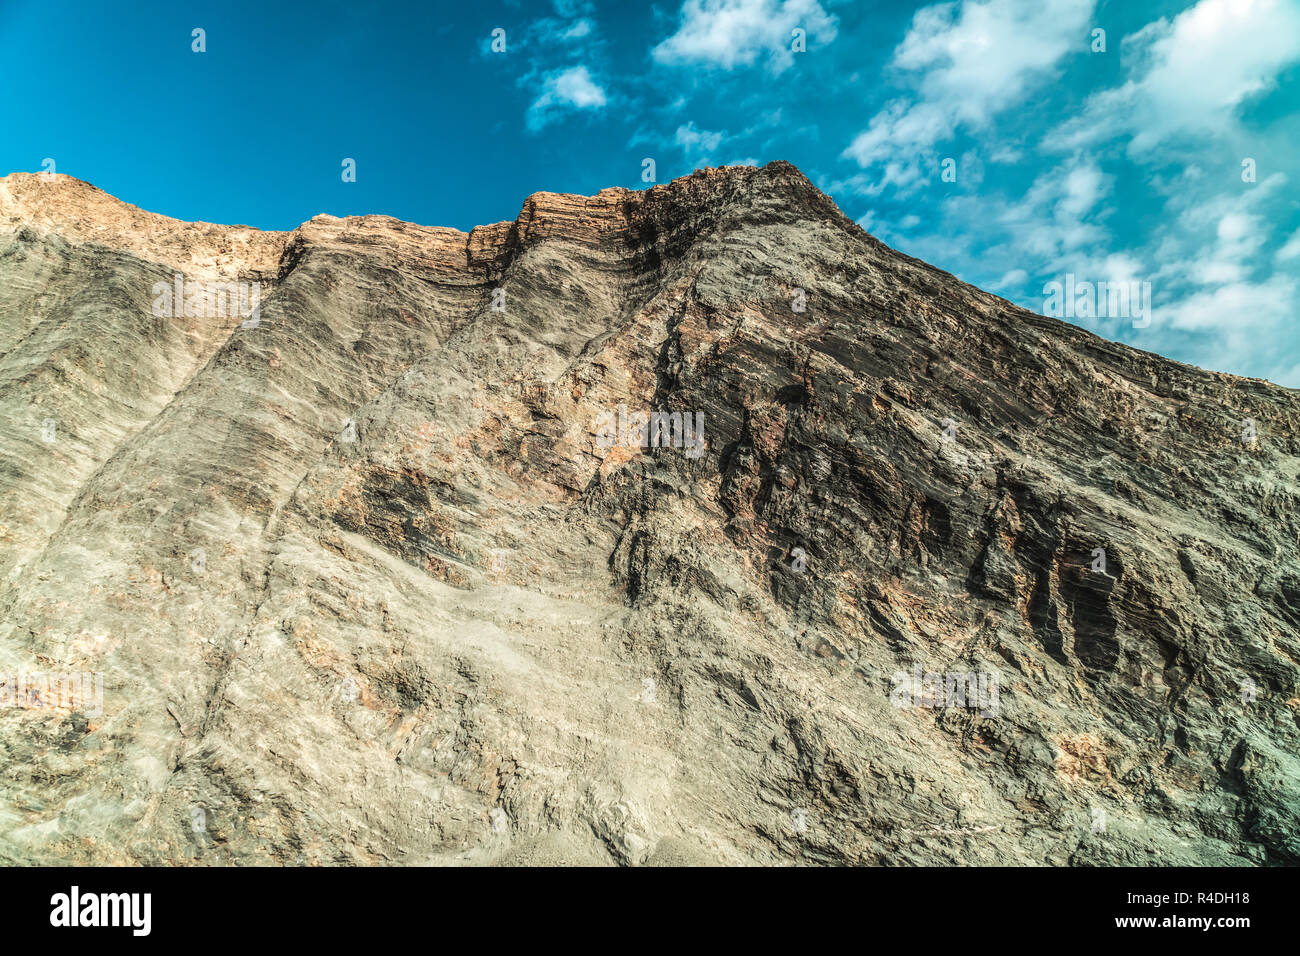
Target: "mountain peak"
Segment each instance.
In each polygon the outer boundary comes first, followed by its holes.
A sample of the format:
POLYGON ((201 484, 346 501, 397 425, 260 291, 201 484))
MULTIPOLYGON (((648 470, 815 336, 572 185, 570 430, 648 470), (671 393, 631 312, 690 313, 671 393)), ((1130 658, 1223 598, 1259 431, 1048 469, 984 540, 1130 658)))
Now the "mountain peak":
POLYGON ((770 863, 1300 863, 1300 743, 1295 687, 1300 683, 1300 392, 1184 366, 1026 311, 874 241, 789 163, 707 169, 647 189, 529 195, 515 219, 462 232, 384 217, 314 217, 288 233, 177 221, 122 203, 84 182, 14 174, 0 183, 0 669, 40 683, 0 716, 9 783, 0 797, 0 860, 11 863, 770 863))

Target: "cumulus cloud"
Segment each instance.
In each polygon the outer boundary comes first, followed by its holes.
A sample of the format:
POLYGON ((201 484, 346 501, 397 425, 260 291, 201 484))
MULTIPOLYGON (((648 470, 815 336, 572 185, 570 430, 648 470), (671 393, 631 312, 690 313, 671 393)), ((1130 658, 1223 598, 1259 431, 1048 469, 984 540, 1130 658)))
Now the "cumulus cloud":
POLYGON ((1296 291, 1295 282, 1287 277, 1275 275, 1262 282, 1232 282, 1187 296, 1166 309, 1167 323, 1171 328, 1192 331, 1242 332, 1259 331, 1277 326, 1289 320, 1293 312, 1296 291))
POLYGON ((991 0, 968 3, 946 3, 920 9, 915 16, 906 37, 894 53, 893 63, 898 69, 921 72, 920 92, 925 102, 942 104, 957 122, 980 125, 993 114, 1024 97, 1031 82, 1047 75, 1062 57, 1073 49, 1083 53, 1087 25, 1094 5, 1092 0, 991 0))
POLYGON ((569 25, 560 32, 560 38, 566 40, 586 38, 593 33, 594 27, 593 21, 587 18, 582 18, 569 25))
POLYGON ((1007 205, 992 215, 993 220, 1009 232, 1012 243, 1021 254, 1032 258, 1042 271, 1053 273, 1060 271, 1083 273, 1088 272, 1091 246, 1105 246, 1110 235, 1101 223, 1108 211, 1101 205, 1110 192, 1114 178, 1106 174, 1092 160, 1078 159, 1057 167, 1038 177, 1020 200, 1007 205))
POLYGON ((1067 150, 1121 134, 1130 134, 1129 153, 1141 154, 1178 135, 1224 135, 1234 129, 1239 109, 1248 98, 1272 88, 1281 70, 1300 60, 1300 5, 1291 0, 1203 0, 1173 18, 1158 20, 1123 40, 1129 78, 1123 85, 1090 96, 1082 114, 1064 125, 1055 140, 1067 150))
POLYGON ((1016 268, 1004 273, 1000 279, 990 287, 995 291, 1009 289, 1014 290, 1018 289, 1028 281, 1029 275, 1024 269, 1016 268))
POLYGON ((793 65, 792 32, 797 28, 804 30, 808 49, 832 42, 837 34, 837 18, 825 11, 817 0, 686 0, 681 9, 676 32, 655 47, 651 53, 657 62, 672 65, 705 65, 730 70, 738 66, 750 66, 762 58, 773 73, 780 73, 793 65))
POLYGON ((579 65, 549 72, 544 75, 541 92, 528 109, 526 120, 529 129, 536 132, 565 112, 585 110, 598 110, 606 105, 607 99, 604 89, 596 83, 586 67, 579 65))
POLYGON ((1181 288, 1203 287, 1243 281, 1261 270, 1268 260, 1259 253, 1270 238, 1272 228, 1266 214, 1276 193, 1285 187, 1288 177, 1278 172, 1251 188, 1216 193, 1197 186, 1202 185, 1197 177, 1184 182, 1182 189, 1174 193, 1165 204, 1162 214, 1166 222, 1158 256, 1162 265, 1155 278, 1181 288))
POLYGON ((1275 261, 1280 263, 1300 259, 1300 230, 1297 230, 1275 253, 1275 261))
POLYGON ((596 22, 589 17, 581 17, 574 20, 551 18, 545 18, 535 21, 528 30, 526 44, 534 48, 548 44, 555 45, 578 40, 590 41, 596 37, 596 22))
POLYGON ((674 143, 687 153, 699 152, 709 154, 716 150, 723 140, 724 133, 698 129, 692 121, 677 128, 674 138, 674 143))
POLYGON ((869 121, 867 128, 858 134, 843 153, 862 167, 881 167, 874 190, 890 185, 904 187, 920 178, 921 157, 960 128, 979 129, 987 125, 996 114, 1023 100, 1033 86, 1051 76, 1060 60, 1072 50, 1083 52, 1094 0, 967 0, 924 7, 916 13, 901 44, 894 51, 892 66, 907 76, 916 93, 892 101, 869 121))

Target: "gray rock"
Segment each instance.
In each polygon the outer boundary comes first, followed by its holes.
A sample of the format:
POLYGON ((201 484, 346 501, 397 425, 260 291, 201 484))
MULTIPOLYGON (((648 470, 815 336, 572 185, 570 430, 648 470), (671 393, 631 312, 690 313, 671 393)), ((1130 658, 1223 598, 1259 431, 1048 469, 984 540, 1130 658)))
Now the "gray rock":
POLYGON ((0 185, 0 670, 43 695, 0 700, 0 862, 31 864, 1296 864, 1300 737, 1300 395, 1272 384, 1187 367, 1025 311, 880 244, 785 162, 763 167, 704 170, 645 192, 530 196, 516 221, 460 232, 377 217, 315 218, 288 234, 169 220, 128 206, 77 180, 11 174, 0 185), (192 281, 260 283, 260 313, 154 315, 155 287, 180 272, 192 281), (661 411, 668 447, 642 448, 626 414, 661 411), (47 683, 59 674, 101 675, 102 713, 84 684, 47 683), (702 416, 702 444, 680 428, 702 416))

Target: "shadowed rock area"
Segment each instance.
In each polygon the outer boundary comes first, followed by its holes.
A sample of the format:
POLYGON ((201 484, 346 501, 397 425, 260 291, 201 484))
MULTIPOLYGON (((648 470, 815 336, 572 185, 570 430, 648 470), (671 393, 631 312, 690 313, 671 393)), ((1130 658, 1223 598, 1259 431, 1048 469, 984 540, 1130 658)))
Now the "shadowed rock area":
POLYGON ((1026 311, 886 247, 849 220, 791 164, 711 169, 647 190, 528 197, 517 220, 461 232, 378 217, 315 218, 289 233, 176 221, 137 210, 74 178, 16 174, 0 180, 0 671, 0 858, 6 864, 1239 864, 1300 864, 1300 392, 1191 368, 1026 311), (155 286, 180 273, 194 283, 260 283, 259 315, 157 314, 155 286), (39 675, 102 674, 102 708, 61 699, 39 675), (635 415, 661 411, 665 447, 642 447, 635 415), (697 448, 677 425, 703 422, 697 448))

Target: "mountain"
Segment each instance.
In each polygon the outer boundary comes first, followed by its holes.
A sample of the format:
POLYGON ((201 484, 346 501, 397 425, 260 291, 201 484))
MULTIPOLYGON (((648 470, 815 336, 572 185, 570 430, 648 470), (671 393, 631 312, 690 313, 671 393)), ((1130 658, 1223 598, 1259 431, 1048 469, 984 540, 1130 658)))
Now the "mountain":
POLYGON ((176 221, 135 209, 76 179, 14 173, 0 182, 0 670, 0 861, 21 864, 1298 864, 1300 849, 1300 392, 1189 367, 1024 310, 885 246, 848 219, 791 164, 709 169, 647 190, 529 196, 516 220, 460 232, 379 217, 316 217, 289 233, 176 221))

